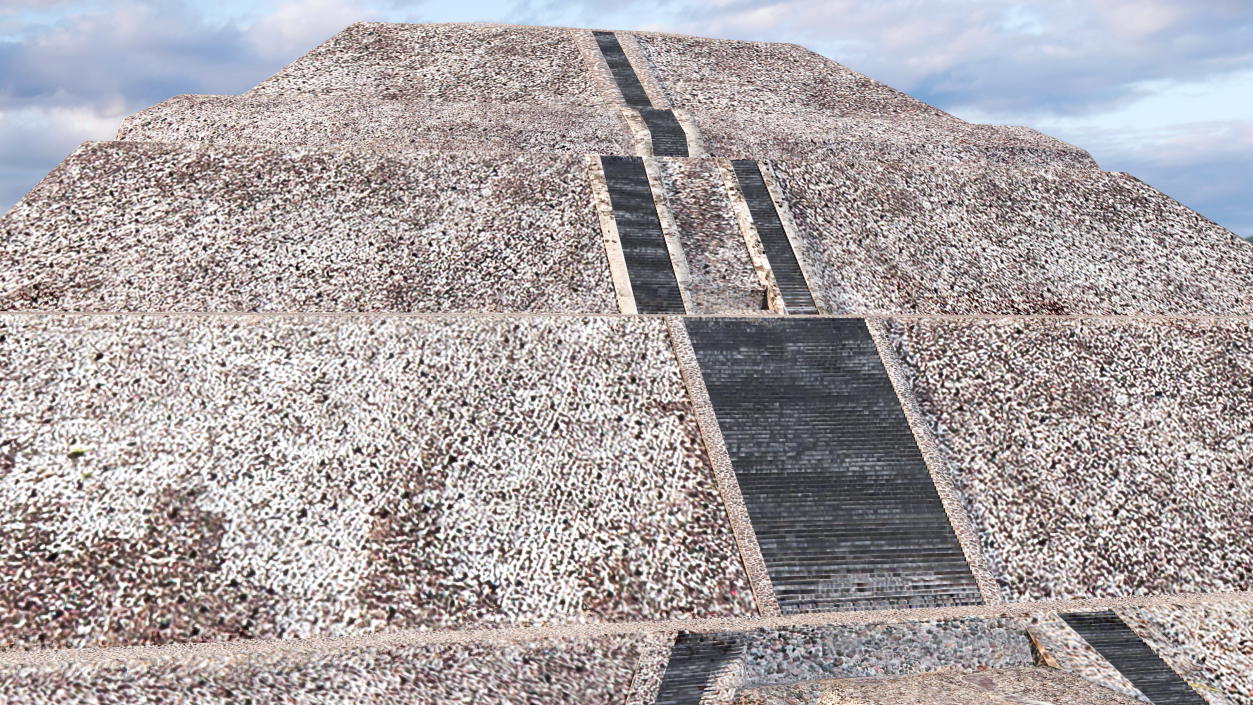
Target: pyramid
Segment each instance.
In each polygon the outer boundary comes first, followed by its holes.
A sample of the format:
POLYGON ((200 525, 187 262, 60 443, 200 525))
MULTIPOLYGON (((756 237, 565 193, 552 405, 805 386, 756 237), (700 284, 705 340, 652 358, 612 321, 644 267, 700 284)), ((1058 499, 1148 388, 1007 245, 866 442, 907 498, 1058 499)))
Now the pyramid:
POLYGON ((0 700, 32 703, 415 702, 702 704, 1253 703, 1253 247, 1130 175, 1103 171, 1086 151, 1026 128, 970 124, 795 45, 706 39, 670 34, 482 24, 357 23, 241 96, 181 95, 125 119, 115 141, 83 143, 0 220, 0 495, 3 499, 0 700))

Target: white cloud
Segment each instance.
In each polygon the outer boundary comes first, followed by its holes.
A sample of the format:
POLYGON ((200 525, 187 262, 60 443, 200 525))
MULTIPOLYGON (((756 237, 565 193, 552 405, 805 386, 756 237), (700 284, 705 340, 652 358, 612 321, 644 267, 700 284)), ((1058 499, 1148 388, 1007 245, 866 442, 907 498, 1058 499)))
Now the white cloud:
POLYGON ((100 113, 88 105, 70 108, 56 107, 46 108, 30 107, 0 112, 0 160, 11 166, 31 165, 45 162, 49 158, 60 158, 82 141, 112 139, 127 112, 100 113))
POLYGON ((355 22, 375 20, 380 13, 355 0, 298 0, 281 4, 270 13, 254 22, 246 31, 246 40, 258 55, 263 57, 288 58, 301 55, 326 40, 345 27, 355 22))
POLYGON ((112 139, 127 111, 101 113, 89 106, 70 107, 31 107, 0 111, 0 164, 5 165, 0 171, 0 213, 6 211, 32 188, 58 163, 80 143, 91 140, 112 139))

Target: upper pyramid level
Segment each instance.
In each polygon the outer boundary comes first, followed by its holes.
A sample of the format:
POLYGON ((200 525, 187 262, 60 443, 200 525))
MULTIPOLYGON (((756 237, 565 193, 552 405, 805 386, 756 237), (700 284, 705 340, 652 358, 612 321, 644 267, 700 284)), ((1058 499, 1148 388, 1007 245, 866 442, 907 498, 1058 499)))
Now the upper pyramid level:
POLYGON ((646 313, 1248 314, 1253 311, 1253 251, 1232 234, 1129 175, 1102 171, 1085 151, 1026 128, 970 124, 796 45, 706 39, 669 34, 476 24, 399 25, 356 23, 241 96, 179 96, 127 118, 113 142, 85 143, 5 216, 0 251, 0 305, 10 310, 646 313))

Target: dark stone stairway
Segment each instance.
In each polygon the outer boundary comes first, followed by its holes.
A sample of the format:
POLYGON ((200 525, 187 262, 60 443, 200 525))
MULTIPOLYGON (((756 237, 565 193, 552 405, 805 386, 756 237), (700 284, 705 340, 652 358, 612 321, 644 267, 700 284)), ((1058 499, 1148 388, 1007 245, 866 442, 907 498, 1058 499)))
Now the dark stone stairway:
POLYGON ((643 161, 641 157, 601 156, 601 160, 623 254, 638 313, 684 313, 685 309, 659 219, 643 161))
POLYGON ((620 90, 628 106, 636 108, 653 108, 652 103, 624 52, 614 32, 596 31, 593 35, 620 90))
POLYGON ((672 110, 667 109, 641 108, 640 112, 641 116, 648 128, 651 136, 652 152, 654 156, 682 157, 689 157, 688 145, 686 133, 672 110))
POLYGON ((698 705, 705 691, 722 671, 743 655, 745 644, 745 634, 729 632, 700 633, 680 632, 673 647, 654 705, 698 705))
POLYGON ((1205 701, 1111 610, 1103 612, 1060 614, 1063 619, 1137 688, 1156 705, 1204 705, 1205 701))
POLYGON ((786 613, 845 610, 931 607, 981 604, 979 591, 863 319, 727 319, 699 318, 685 321, 781 610, 786 613))
POLYGON ((773 201, 755 160, 732 160, 733 169, 751 215, 764 251, 789 314, 819 314, 799 263, 779 217, 773 201))

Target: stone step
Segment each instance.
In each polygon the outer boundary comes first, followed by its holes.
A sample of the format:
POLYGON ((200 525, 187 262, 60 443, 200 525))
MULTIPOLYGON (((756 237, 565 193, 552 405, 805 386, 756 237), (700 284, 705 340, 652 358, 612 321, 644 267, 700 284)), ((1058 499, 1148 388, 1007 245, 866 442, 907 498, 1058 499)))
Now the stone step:
MULTIPOLYGON (((372 702, 463 702, 488 700, 530 703, 698 703, 704 698, 752 698, 764 689, 827 690, 839 683, 898 683, 913 675, 957 677, 956 683, 981 687, 1043 682, 1053 687, 1054 701, 1085 703, 1101 690, 1061 671, 1032 668, 1028 643, 1020 619, 990 617, 842 624, 711 632, 664 631, 652 625, 594 637, 581 630, 530 630, 528 634, 478 631, 436 633, 401 631, 358 638, 235 642, 121 649, 14 652, 0 653, 0 695, 6 702, 87 701, 102 703, 160 702, 180 704, 216 699, 297 702, 359 702, 364 695, 372 702)), ((1106 691, 1108 703, 1127 702, 1106 691)))
POLYGON ((210 702, 361 703, 424 703, 475 702, 619 704, 632 692, 639 666, 655 638, 647 633, 592 639, 555 636, 525 640, 491 639, 458 643, 432 643, 415 634, 393 639, 203 645, 190 648, 111 650, 105 655, 62 653, 58 659, 42 659, 29 663, 0 661, 0 698, 9 703, 86 702, 105 704, 161 703, 176 705, 210 702))

